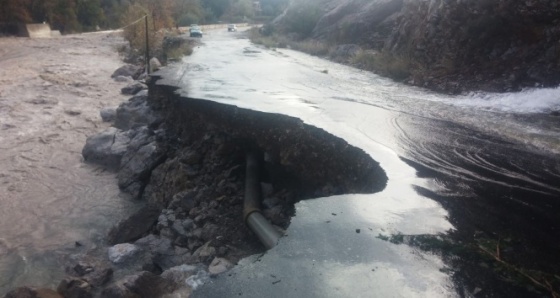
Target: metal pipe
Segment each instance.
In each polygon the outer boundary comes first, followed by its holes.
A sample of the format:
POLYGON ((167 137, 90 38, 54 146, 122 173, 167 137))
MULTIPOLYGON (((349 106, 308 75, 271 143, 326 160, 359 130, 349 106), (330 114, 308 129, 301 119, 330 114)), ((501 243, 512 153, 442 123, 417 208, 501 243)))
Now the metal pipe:
POLYGON ((244 211, 244 220, 247 225, 257 236, 267 249, 274 247, 277 243, 281 235, 263 216, 260 209, 260 202, 261 196, 259 174, 259 169, 258 156, 256 152, 251 151, 246 154, 246 175, 245 188, 244 211))

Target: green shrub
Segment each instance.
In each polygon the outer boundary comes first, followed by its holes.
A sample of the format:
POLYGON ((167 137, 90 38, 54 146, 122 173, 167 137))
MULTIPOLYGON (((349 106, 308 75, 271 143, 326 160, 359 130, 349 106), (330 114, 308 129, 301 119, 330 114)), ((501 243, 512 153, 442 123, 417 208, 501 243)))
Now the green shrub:
POLYGON ((308 40, 304 41, 294 41, 290 43, 290 45, 293 49, 317 56, 326 56, 329 52, 329 46, 325 43, 320 41, 314 40, 308 40))
POLYGON ((192 46, 188 43, 185 43, 181 45, 181 46, 168 49, 165 51, 165 55, 168 61, 170 60, 173 61, 179 61, 184 56, 188 56, 192 54, 193 50, 192 46))
POLYGON ((350 62, 353 65, 362 69, 369 70, 373 70, 375 67, 375 62, 377 53, 372 51, 362 50, 360 50, 355 56, 351 57, 350 62))

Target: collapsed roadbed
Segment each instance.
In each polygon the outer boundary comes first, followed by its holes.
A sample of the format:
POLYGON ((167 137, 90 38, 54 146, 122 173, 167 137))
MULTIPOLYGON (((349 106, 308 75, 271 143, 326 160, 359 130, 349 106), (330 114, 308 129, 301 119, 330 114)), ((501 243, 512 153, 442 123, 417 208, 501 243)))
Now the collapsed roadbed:
POLYGON ((300 119, 279 114, 266 113, 179 95, 176 88, 156 74, 148 80, 148 90, 139 91, 115 111, 114 127, 89 138, 82 152, 86 161, 99 164, 107 168, 118 169, 119 188, 145 205, 140 210, 111 229, 107 241, 112 246, 101 260, 85 256, 67 270, 72 276, 62 282, 57 292, 67 296, 78 288, 103 297, 124 297, 128 293, 135 293, 143 297, 158 297, 165 294, 187 295, 203 279, 226 271, 242 258, 265 251, 265 247, 244 223, 245 159, 248 151, 257 156, 262 210, 258 211, 281 235, 294 214, 294 204, 301 200, 350 193, 372 193, 381 191, 387 183, 387 176, 378 163, 362 150, 323 130, 306 124, 300 119), (100 281, 99 272, 105 272, 100 281), (107 285, 110 279, 117 280, 107 285))

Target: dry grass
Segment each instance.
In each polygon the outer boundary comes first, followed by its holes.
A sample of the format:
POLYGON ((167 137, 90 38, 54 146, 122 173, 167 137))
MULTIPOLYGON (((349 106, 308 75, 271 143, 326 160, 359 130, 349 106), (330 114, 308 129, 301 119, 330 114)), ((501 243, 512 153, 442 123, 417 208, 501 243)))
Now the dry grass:
POLYGON ((399 81, 408 78, 411 74, 412 63, 407 59, 384 52, 379 53, 371 50, 362 50, 353 57, 351 58, 350 63, 355 66, 362 69, 376 72, 399 81))
MULTIPOLYGON (((344 61, 358 68, 375 72, 399 81, 409 78, 412 72, 412 67, 414 67, 409 59, 384 52, 380 53, 372 50, 361 50, 355 55, 349 58, 349 61, 344 61)), ((250 40, 256 44, 260 44, 268 48, 289 48, 317 56, 328 56, 334 59, 335 46, 329 44, 325 42, 316 40, 311 40, 295 41, 284 35, 274 33, 267 36, 262 35, 257 28, 252 28, 249 33, 250 40)))
POLYGON ((250 30, 249 35, 250 40, 254 43, 259 44, 271 49, 280 48, 288 48, 307 53, 313 55, 320 56, 324 56, 328 54, 330 50, 330 46, 323 42, 315 40, 311 40, 297 41, 291 39, 286 36, 282 35, 274 34, 267 36, 260 34, 258 28, 254 28, 250 30))
POLYGON ((193 47, 188 43, 184 43, 179 47, 174 47, 166 50, 165 55, 166 56, 168 61, 180 61, 183 56, 187 56, 191 55, 193 51, 193 47))

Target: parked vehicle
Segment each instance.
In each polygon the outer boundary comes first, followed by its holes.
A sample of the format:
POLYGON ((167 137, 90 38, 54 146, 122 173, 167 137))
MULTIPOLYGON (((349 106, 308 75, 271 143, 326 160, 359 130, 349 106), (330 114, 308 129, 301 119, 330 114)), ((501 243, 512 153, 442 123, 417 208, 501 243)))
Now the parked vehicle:
POLYGON ((227 28, 228 30, 228 32, 233 32, 237 31, 237 28, 235 24, 228 24, 227 28))
POLYGON ((193 28, 191 28, 190 31, 190 37, 198 37, 202 38, 203 37, 203 33, 201 29, 197 27, 193 28))

